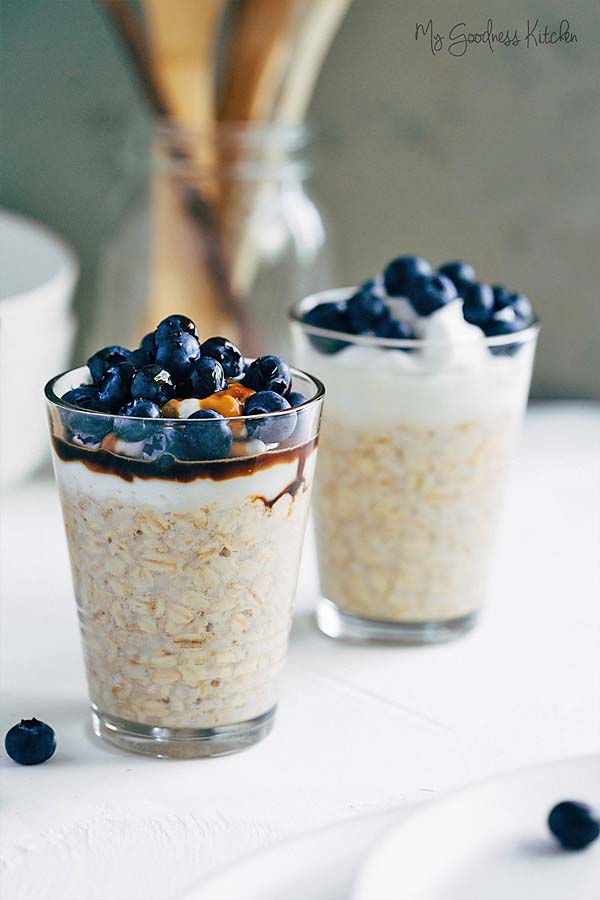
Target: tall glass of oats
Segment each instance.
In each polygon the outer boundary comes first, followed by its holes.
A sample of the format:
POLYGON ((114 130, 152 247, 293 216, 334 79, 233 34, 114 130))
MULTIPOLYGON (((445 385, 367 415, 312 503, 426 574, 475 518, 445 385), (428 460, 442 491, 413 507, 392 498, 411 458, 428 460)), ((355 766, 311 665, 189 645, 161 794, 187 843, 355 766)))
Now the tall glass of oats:
POLYGON ((336 332, 308 325, 303 316, 318 303, 344 301, 357 289, 339 289, 308 297, 291 312, 296 364, 308 367, 326 382, 328 395, 321 437, 315 501, 315 517, 322 597, 317 612, 318 625, 328 636, 416 643, 442 641, 463 633, 473 625, 484 600, 497 523, 511 455, 526 404, 538 329, 535 324, 515 334, 487 337, 478 329, 469 327, 468 337, 400 340, 336 332))
POLYGON ((227 459, 197 460, 188 448, 204 444, 198 429, 222 426, 208 419, 139 419, 139 440, 125 442, 115 434, 113 417, 72 407, 60 400, 66 392, 90 379, 86 366, 53 379, 46 389, 55 472, 61 497, 81 630, 94 727, 100 737, 125 749, 156 756, 191 758, 226 754, 245 748, 267 735, 272 728, 280 674, 286 653, 292 608, 315 463, 323 390, 320 381, 294 369, 292 387, 308 398, 300 407, 268 415, 229 419, 234 438, 227 459))

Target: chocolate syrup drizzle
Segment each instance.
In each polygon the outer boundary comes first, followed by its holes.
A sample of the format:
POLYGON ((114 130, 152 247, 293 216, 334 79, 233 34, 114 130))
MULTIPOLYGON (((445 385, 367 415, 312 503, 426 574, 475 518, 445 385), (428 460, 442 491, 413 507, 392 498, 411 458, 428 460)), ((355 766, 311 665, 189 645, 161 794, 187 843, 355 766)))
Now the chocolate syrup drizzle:
POLYGON ((189 483, 199 480, 208 479, 219 482, 238 477, 250 476, 256 472, 283 463, 296 462, 296 477, 273 499, 257 496, 269 509, 287 492, 293 499, 305 484, 305 464, 318 443, 317 437, 299 446, 286 447, 245 458, 233 458, 217 461, 181 461, 168 456, 170 464, 160 463, 160 459, 151 461, 141 460, 122 456, 103 449, 92 450, 67 442, 53 435, 52 442, 55 453, 64 462, 82 462, 91 472, 114 475, 130 483, 138 479, 156 479, 168 482, 189 483))

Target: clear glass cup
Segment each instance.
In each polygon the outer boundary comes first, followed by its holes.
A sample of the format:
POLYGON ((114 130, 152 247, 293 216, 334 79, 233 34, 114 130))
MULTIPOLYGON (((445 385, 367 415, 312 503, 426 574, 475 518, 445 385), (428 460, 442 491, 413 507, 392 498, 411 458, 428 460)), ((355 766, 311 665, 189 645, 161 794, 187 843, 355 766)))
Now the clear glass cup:
POLYGON ((314 505, 322 598, 316 611, 319 628, 329 636, 424 644, 450 639, 472 628, 485 596, 496 529, 512 451, 526 405, 538 330, 537 324, 515 334, 450 345, 439 341, 385 339, 326 331, 302 322, 303 313, 318 303, 346 299, 357 289, 343 288, 307 297, 291 311, 295 364, 309 367, 327 384, 327 400, 321 434, 314 505))
POLYGON ((278 677, 284 663, 314 469, 324 388, 318 380, 293 369, 293 387, 308 399, 294 410, 228 419, 234 438, 229 458, 195 462, 188 451, 216 422, 204 419, 135 419, 141 430, 124 441, 114 433, 114 417, 73 408, 60 399, 68 390, 90 380, 86 366, 54 378, 46 387, 54 467, 61 499, 72 568, 95 732, 123 749, 155 756, 187 758, 222 755, 247 747, 270 733, 277 701, 278 677))

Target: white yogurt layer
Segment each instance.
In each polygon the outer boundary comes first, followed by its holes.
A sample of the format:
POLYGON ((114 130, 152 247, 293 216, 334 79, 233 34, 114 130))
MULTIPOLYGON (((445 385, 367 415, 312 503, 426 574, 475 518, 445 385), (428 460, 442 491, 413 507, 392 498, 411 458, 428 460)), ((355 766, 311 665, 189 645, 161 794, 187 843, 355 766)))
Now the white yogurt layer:
MULTIPOLYGON (((89 496, 100 502, 110 502, 134 506, 147 506, 163 512, 185 513, 215 503, 224 509, 235 507, 250 499, 261 497, 268 501, 272 500, 296 479, 298 470, 298 461, 281 462, 248 475, 241 475, 220 481, 202 477, 188 483, 174 482, 161 479, 135 479, 129 482, 113 474, 93 472, 83 462, 75 461, 65 462, 53 453, 56 477, 61 490, 71 495, 89 496)), ((314 450, 305 463, 304 475, 310 482, 316 458, 314 450)))
MULTIPOLYGON (((506 412, 520 412, 526 404, 534 350, 534 341, 524 345, 515 356, 491 354, 481 329, 466 322, 462 313, 462 300, 453 301, 428 317, 417 317, 407 300, 387 300, 395 317, 411 325, 419 339, 428 342, 411 352, 374 346, 353 344, 330 356, 315 349, 299 327, 295 329, 297 364, 318 376, 326 384, 325 416, 357 426, 388 428, 401 421, 425 425, 452 424, 506 412)), ((347 291, 334 298, 329 291, 328 300, 348 296, 347 291)))

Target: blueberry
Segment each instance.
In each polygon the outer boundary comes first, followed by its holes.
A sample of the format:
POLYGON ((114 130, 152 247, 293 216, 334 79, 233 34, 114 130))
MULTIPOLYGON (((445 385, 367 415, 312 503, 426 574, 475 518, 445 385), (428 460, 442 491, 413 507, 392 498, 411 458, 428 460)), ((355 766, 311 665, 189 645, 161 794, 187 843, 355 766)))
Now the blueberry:
POLYGON ((592 809, 589 805, 576 801, 563 801, 553 807, 548 816, 548 827, 564 849, 573 850, 579 850, 583 849, 596 840, 600 834, 600 814, 592 809))
POLYGON ((130 351, 124 347, 116 346, 109 346, 99 351, 89 358, 87 363, 94 383, 98 383, 109 368, 113 367, 121 363, 130 361, 130 351))
POLYGON ((77 407, 84 412, 61 410, 61 417, 69 438, 76 436, 81 443, 88 444, 97 444, 112 428, 112 419, 106 415, 98 416, 86 414, 85 410, 96 412, 106 412, 105 406, 102 401, 97 387, 92 385, 85 385, 66 392, 61 399, 65 402, 77 407))
POLYGON ((512 334, 523 329, 523 323, 511 307, 507 307, 502 310, 493 313, 489 319, 484 324, 483 329, 487 337, 512 334))
POLYGON ((175 389, 171 376, 161 365, 154 364, 141 368, 135 375, 131 385, 131 395, 133 399, 145 399, 153 402, 160 407, 174 397, 175 389))
POLYGON ((427 316, 457 298, 456 287, 446 276, 433 274, 435 275, 419 275, 411 287, 410 299, 415 311, 421 316, 427 316))
POLYGON ((225 338, 216 336, 218 337, 212 337, 203 342, 201 346, 201 353, 203 358, 212 358, 219 362, 223 368, 224 373, 226 378, 231 379, 236 378, 242 375, 244 371, 244 360, 241 352, 232 342, 225 338))
MULTIPOLYGON (((255 421, 250 419, 246 421, 247 430, 250 435, 258 438, 266 443, 277 443, 290 436, 293 432, 296 425, 297 416, 295 412, 288 415, 281 415, 255 421)), ((264 415, 268 413, 284 411, 292 409, 290 403, 279 394, 270 390, 263 390, 252 395, 245 401, 244 414, 249 416, 254 415, 264 415)))
POLYGON ((194 336, 186 332, 175 335, 168 335, 158 340, 156 355, 156 363, 170 372, 176 382, 183 382, 190 374, 194 363, 200 359, 200 345, 194 336))
POLYGON ((198 340, 199 338, 197 327, 194 322, 184 315, 179 314, 172 315, 162 320, 156 328, 155 339, 157 345, 166 338, 170 336, 175 336, 184 333, 190 334, 198 340))
POLYGON ((306 402, 306 397, 300 392, 291 391, 286 395, 286 399, 292 408, 297 407, 306 402))
POLYGON ((357 334, 371 333, 375 332, 378 326, 389 317, 389 311, 384 301, 368 289, 362 288, 347 301, 347 313, 352 331, 357 334))
POLYGON ((203 356, 196 361, 183 387, 185 396, 199 398, 201 399, 226 388, 226 383, 225 374, 222 365, 214 358, 203 356))
POLYGON ((431 265, 424 259, 414 256, 401 256, 389 262, 384 271, 384 284, 386 292, 390 297, 403 296, 409 296, 413 285, 418 277, 431 275, 432 271, 431 265))
POLYGON ((456 287, 460 290, 464 285, 475 283, 476 279, 476 274, 473 266, 463 261, 453 261, 445 263, 439 267, 438 272, 451 280, 456 287))
POLYGON ((480 283, 474 283, 466 286, 462 295, 464 300, 463 307, 463 313, 465 320, 471 324, 479 326, 483 326, 493 313, 494 305, 494 294, 491 285, 480 283))
POLYGON ((153 356, 156 351, 156 336, 155 332, 151 332, 146 334, 140 343, 140 349, 144 350, 153 356))
POLYGON ((188 459, 201 460, 226 459, 232 446, 232 431, 226 419, 214 410, 198 410, 187 420, 188 424, 193 421, 200 420, 197 425, 187 424, 185 428, 185 435, 188 451, 188 459))
POLYGON ((416 337, 410 326, 395 319, 390 317, 380 323, 375 332, 377 337, 399 339, 399 340, 414 339, 416 337))
POLYGON ((55 733, 51 727, 35 718, 27 720, 23 718, 19 724, 13 726, 7 733, 5 739, 5 748, 9 757, 21 765, 36 765, 47 761, 54 753, 56 749, 55 733))
POLYGON ((116 411, 130 399, 130 391, 133 378, 135 374, 135 368, 129 362, 123 362, 106 370, 98 385, 100 398, 105 408, 111 411, 116 411))
POLYGON ((151 401, 137 398, 131 401, 119 410, 118 415, 114 420, 113 428, 118 437, 125 441, 134 442, 140 441, 153 431, 153 427, 150 423, 139 420, 148 419, 156 419, 160 417, 160 408, 151 401))
POLYGON ((172 465, 175 459, 185 460, 187 456, 187 447, 185 439, 180 430, 169 425, 155 430, 146 440, 142 449, 142 456, 144 460, 152 461, 163 468, 167 468, 172 465))
POLYGON ((531 302, 525 295, 516 292, 509 295, 505 308, 507 307, 513 310, 518 318, 520 319, 523 327, 530 325, 533 319, 533 310, 531 302))
POLYGON ((147 365, 152 364, 155 360, 155 354, 148 351, 141 347, 131 351, 130 362, 137 370, 147 365))
MULTIPOLYGON (((351 334, 352 330, 349 319, 346 301, 320 303, 304 314, 302 321, 319 328, 351 334)), ((308 334, 309 339, 315 348, 324 354, 331 355, 338 352, 349 344, 337 339, 308 334)))
POLYGON ((291 372, 286 362, 277 356, 269 355, 260 357, 250 364, 245 376, 244 385, 258 392, 266 391, 284 395, 288 392, 291 382, 291 372))
POLYGON ((63 395, 62 400, 65 402, 83 409, 97 411, 105 411, 99 393, 98 388, 94 385, 84 385, 71 389, 63 395))
POLYGON ((496 311, 504 308, 508 305, 508 301, 512 293, 503 285, 493 285, 492 288, 494 296, 494 307, 496 311))

